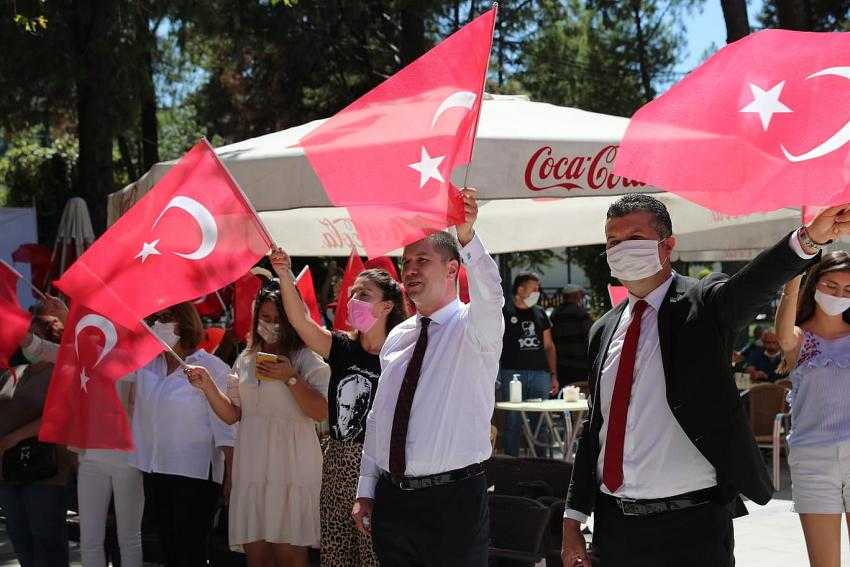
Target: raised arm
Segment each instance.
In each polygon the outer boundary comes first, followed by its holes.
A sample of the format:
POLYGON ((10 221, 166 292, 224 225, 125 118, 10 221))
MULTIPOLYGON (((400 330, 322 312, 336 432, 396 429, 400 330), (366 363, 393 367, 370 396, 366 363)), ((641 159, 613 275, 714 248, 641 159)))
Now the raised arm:
MULTIPOLYGON (((237 422, 241 419, 241 410, 238 399, 233 400, 221 390, 212 377, 207 369, 201 366, 188 366, 185 372, 191 385, 197 388, 203 392, 211 408, 217 417, 226 424, 231 425, 237 422)), ((237 376, 233 375, 229 379, 238 382, 237 376)))
POLYGON ((783 293, 776 314, 775 328, 780 345, 787 361, 795 360, 801 341, 801 330, 795 325, 798 298, 802 275, 793 279, 784 286, 783 293))
POLYGON ((457 226, 458 241, 462 247, 461 256, 467 270, 470 297, 469 314, 472 325, 469 329, 480 348, 489 351, 501 349, 504 330, 504 319, 502 313, 504 297, 501 285, 501 278, 497 264, 487 252, 483 244, 474 231, 474 224, 477 217, 478 208, 475 189, 468 188, 463 191, 466 217, 465 222, 457 226))
POLYGON ((331 332, 318 324, 311 318, 309 312, 298 291, 291 269, 291 260, 287 253, 279 247, 275 247, 270 256, 271 263, 280 281, 281 293, 286 316, 307 347, 320 356, 326 359, 329 355, 332 343, 331 332))

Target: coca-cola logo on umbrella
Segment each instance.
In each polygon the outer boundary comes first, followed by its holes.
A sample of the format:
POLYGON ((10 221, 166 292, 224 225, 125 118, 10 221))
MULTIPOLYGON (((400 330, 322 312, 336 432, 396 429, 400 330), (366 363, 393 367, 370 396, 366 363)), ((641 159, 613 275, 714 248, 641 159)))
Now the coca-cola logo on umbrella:
POLYGON ((593 156, 556 156, 552 147, 547 145, 539 148, 530 157, 526 166, 524 179, 526 187, 532 191, 540 191, 550 189, 561 188, 565 190, 580 189, 602 190, 627 189, 631 187, 645 187, 644 183, 613 175, 613 166, 617 151, 618 145, 609 145, 602 148, 593 156))

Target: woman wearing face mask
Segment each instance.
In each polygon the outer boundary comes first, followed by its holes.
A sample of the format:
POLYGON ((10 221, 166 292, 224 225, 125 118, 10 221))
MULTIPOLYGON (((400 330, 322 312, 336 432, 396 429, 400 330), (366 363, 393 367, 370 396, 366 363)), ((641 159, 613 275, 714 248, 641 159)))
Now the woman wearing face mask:
MULTIPOLYGON (((523 399, 548 399, 549 395, 558 392, 557 357, 549 319, 544 310, 537 305, 540 295, 540 277, 531 272, 523 272, 516 276, 513 283, 513 301, 503 307, 505 330, 500 365, 499 381, 503 400, 509 400, 510 383, 514 375, 518 375, 521 382, 523 399)), ((507 455, 518 456, 520 435, 521 415, 517 412, 507 412, 501 445, 507 455)), ((536 430, 539 415, 532 417, 532 430, 536 430)))
POLYGON ((803 291, 799 294, 802 275, 786 284, 777 314, 777 331, 787 367, 791 369, 792 390, 789 395, 792 423, 788 438, 794 509, 799 514, 812 566, 838 566, 840 562, 840 527, 842 514, 850 515, 850 500, 844 488, 850 481, 850 408, 847 385, 850 378, 850 254, 843 250, 825 254, 820 262, 809 271, 803 291))
POLYGON ((189 369, 190 381, 203 392, 214 411, 227 423, 239 423, 229 515, 229 544, 236 549, 245 549, 249 566, 303 567, 308 564, 307 548, 318 546, 320 533, 319 510, 320 476, 323 461, 314 423, 327 419, 327 395, 330 370, 322 360, 307 348, 292 328, 284 313, 279 289, 275 281, 262 289, 256 298, 250 343, 234 364, 235 374, 225 393, 203 368, 189 369), (268 355, 276 356, 276 361, 270 361, 268 355))
POLYGON ((271 255, 272 264, 281 281, 287 317, 309 348, 327 360, 331 368, 331 380, 328 395, 330 438, 325 454, 322 478, 321 505, 321 554, 323 566, 346 567, 375 566, 377 562, 370 539, 357 530, 350 516, 351 505, 355 498, 365 431, 365 420, 373 402, 381 370, 378 355, 390 329, 407 318, 400 284, 381 268, 362 271, 351 288, 348 306, 349 322, 355 331, 349 333, 331 332, 312 321, 294 284, 289 257, 279 248, 271 255))
MULTIPOLYGON (((204 398, 186 379, 186 372, 172 355, 163 353, 128 378, 134 383, 134 400, 132 426, 135 448, 129 457, 129 464, 143 472, 147 507, 155 517, 166 567, 190 567, 206 565, 206 546, 223 482, 225 495, 229 491, 235 429, 217 417, 204 398)), ((175 305, 146 318, 153 332, 190 366, 203 368, 215 382, 225 389, 230 370, 219 358, 197 348, 203 336, 203 326, 195 307, 189 302, 175 305)))

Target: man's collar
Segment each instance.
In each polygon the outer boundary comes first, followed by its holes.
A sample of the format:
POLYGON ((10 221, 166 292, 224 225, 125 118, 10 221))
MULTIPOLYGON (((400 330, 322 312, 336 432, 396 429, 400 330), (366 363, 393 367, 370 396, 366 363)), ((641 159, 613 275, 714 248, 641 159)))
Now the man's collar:
MULTIPOLYGON (((441 325, 446 323, 451 320, 460 309, 462 305, 461 301, 457 297, 455 299, 429 316, 428 318, 433 322, 441 325)), ((416 319, 417 326, 423 316, 417 312, 416 319)))
POLYGON ((629 307, 632 308, 636 302, 642 299, 646 301, 656 312, 658 312, 673 282, 675 273, 671 273, 669 277, 660 285, 651 292, 645 298, 639 298, 630 293, 628 295, 629 307))

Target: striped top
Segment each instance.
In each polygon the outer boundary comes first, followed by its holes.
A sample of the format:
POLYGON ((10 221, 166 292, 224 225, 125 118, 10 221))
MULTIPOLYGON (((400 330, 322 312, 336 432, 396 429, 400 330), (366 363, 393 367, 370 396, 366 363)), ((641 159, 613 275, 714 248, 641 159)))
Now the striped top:
POLYGON ((792 425, 788 437, 788 445, 793 446, 818 446, 833 445, 850 440, 850 335, 829 340, 805 330, 796 368, 791 372, 792 389, 788 396, 791 412, 792 425))

